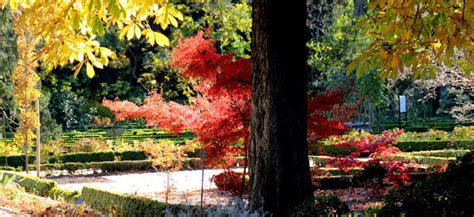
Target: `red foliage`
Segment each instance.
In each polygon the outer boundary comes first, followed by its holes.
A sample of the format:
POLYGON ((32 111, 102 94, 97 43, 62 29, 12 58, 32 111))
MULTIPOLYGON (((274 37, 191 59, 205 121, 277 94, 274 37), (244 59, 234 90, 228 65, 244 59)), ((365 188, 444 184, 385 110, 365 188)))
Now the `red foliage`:
MULTIPOLYGON (((167 102, 159 95, 152 92, 141 107, 127 101, 117 101, 103 100, 103 105, 111 109, 119 120, 127 119, 144 118, 148 125, 159 127, 174 133, 179 133, 186 129, 190 131, 196 135, 196 140, 202 144, 207 154, 206 164, 210 166, 227 168, 235 162, 234 155, 245 153, 248 143, 251 103, 251 59, 238 58, 231 54, 222 55, 217 52, 213 45, 215 41, 204 38, 202 33, 198 33, 196 36, 180 41, 172 54, 172 60, 170 66, 180 70, 183 77, 195 83, 194 89, 199 92, 198 97, 193 97, 191 105, 184 105, 173 102, 167 102), (234 144, 242 144, 239 148, 234 144)), ((310 141, 341 133, 346 129, 342 122, 326 118, 326 113, 336 105, 341 104, 344 95, 344 91, 328 91, 319 95, 309 97, 308 107, 310 111, 308 125, 308 135, 310 141)))
POLYGON ((346 172, 355 167, 364 167, 375 164, 379 164, 387 171, 385 175, 384 181, 394 187, 397 187, 406 185, 412 181, 409 176, 409 172, 413 172, 417 170, 414 162, 408 161, 403 161, 391 159, 387 160, 390 155, 396 154, 402 152, 394 146, 397 142, 396 137, 403 133, 403 129, 392 133, 384 131, 381 136, 376 136, 372 135, 363 137, 358 140, 353 140, 340 144, 334 145, 340 149, 352 150, 350 154, 346 156, 338 156, 330 160, 328 167, 336 167, 346 172), (362 155, 368 156, 369 160, 364 162, 357 159, 362 155))
POLYGON ((308 95, 308 142, 311 143, 333 135, 339 135, 348 130, 348 127, 342 122, 350 120, 350 116, 354 114, 357 103, 353 103, 352 105, 344 104, 344 98, 347 94, 341 87, 336 87, 332 89, 329 89, 318 95, 312 94, 308 95), (343 110, 347 112, 336 112, 336 110, 343 110), (331 115, 334 117, 327 117, 331 115))
MULTIPOLYGON (((239 172, 235 172, 231 170, 225 170, 225 171, 217 175, 215 175, 211 177, 211 181, 214 182, 218 189, 222 191, 228 192, 234 196, 239 195, 242 191, 242 179, 244 175, 244 174, 239 172)), ((248 179, 243 179, 245 180, 243 192, 244 194, 248 192, 250 188, 248 179)))

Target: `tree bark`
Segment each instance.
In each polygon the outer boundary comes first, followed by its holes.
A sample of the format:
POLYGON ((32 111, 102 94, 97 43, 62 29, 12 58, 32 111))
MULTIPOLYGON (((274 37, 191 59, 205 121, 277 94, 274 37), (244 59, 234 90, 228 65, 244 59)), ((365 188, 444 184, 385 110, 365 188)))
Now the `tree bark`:
POLYGON ((261 209, 270 212, 275 216, 286 216, 294 206, 313 195, 313 191, 310 178, 307 142, 307 79, 308 71, 306 42, 308 38, 306 23, 307 10, 305 1, 296 1, 292 2, 263 0, 253 0, 252 23, 252 59, 253 63, 252 84, 252 105, 250 143, 250 168, 251 182, 250 205, 252 209, 261 209))
POLYGON ((367 6, 367 0, 353 0, 354 6, 354 16, 357 17, 361 16, 365 13, 367 6))

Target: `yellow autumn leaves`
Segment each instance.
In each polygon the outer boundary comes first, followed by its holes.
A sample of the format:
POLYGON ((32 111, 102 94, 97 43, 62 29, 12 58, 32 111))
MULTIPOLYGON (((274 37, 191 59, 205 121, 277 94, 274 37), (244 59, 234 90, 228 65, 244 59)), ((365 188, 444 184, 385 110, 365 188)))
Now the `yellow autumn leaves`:
POLYGON ((17 26, 15 30, 18 37, 17 39, 18 55, 18 62, 16 68, 11 77, 14 87, 15 98, 18 108, 20 116, 20 122, 14 138, 14 144, 18 145, 23 144, 27 145, 35 136, 32 131, 40 126, 37 113, 33 103, 40 98, 40 92, 38 86, 40 79, 35 71, 36 63, 36 58, 35 47, 38 41, 31 39, 24 29, 17 26))
POLYGON ((348 73, 356 71, 358 75, 364 74, 368 68, 375 68, 380 69, 382 78, 396 78, 397 74, 407 69, 412 71, 415 78, 424 78, 435 75, 440 70, 439 66, 445 65, 449 67, 456 66, 468 76, 474 71, 473 61, 474 43, 472 36, 474 32, 474 1, 453 0, 449 1, 439 0, 406 0, 402 1, 390 0, 375 0, 370 2, 368 9, 369 16, 360 20, 353 28, 361 30, 361 33, 370 38, 372 42, 347 68, 348 73))
POLYGON ((169 46, 169 40, 165 35, 151 28, 151 24, 158 25, 163 29, 167 28, 170 24, 177 27, 179 21, 183 21, 183 15, 165 0, 57 0, 45 1, 23 0, 0 0, 0 7, 10 7, 16 14, 16 25, 28 30, 33 37, 42 41, 43 47, 38 53, 38 60, 42 60, 42 66, 48 70, 67 64, 75 64, 74 71, 75 76, 85 67, 87 75, 92 78, 95 74, 94 68, 102 68, 108 65, 110 59, 115 58, 115 54, 109 49, 104 47, 96 40, 97 36, 103 36, 108 28, 112 26, 117 27, 121 39, 125 38, 128 40, 144 38, 152 45, 169 46))

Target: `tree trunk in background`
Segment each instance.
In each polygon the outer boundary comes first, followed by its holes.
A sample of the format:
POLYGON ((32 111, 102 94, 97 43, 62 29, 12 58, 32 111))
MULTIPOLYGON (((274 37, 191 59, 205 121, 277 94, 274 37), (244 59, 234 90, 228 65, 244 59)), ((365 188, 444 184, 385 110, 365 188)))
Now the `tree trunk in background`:
POLYGON ((252 105, 250 143, 250 166, 251 182, 250 205, 252 209, 263 209, 270 212, 276 216, 286 216, 294 206, 313 195, 313 191, 310 178, 307 141, 307 76, 308 72, 306 43, 307 39, 306 15, 307 10, 305 1, 295 1, 291 2, 264 0, 253 0, 252 23, 252 59, 253 63, 252 84, 252 105))
POLYGON ((353 0, 354 6, 354 15, 355 17, 362 16, 366 10, 367 4, 366 0, 353 0))

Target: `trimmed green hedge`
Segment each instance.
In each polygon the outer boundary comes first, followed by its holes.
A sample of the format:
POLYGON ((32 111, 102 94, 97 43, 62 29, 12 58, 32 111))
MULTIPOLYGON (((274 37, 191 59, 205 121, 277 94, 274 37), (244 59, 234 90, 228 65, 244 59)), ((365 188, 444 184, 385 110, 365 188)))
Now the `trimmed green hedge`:
POLYGON ((1 176, 13 177, 18 184, 27 190, 27 191, 40 196, 48 196, 54 199, 63 198, 69 201, 74 201, 78 199, 81 195, 76 191, 72 192, 60 189, 55 181, 50 180, 42 179, 32 176, 16 172, 8 171, 0 171, 1 176))
POLYGON ((423 151, 409 152, 403 153, 407 155, 419 156, 423 156, 442 157, 461 157, 470 152, 470 150, 458 149, 460 150, 452 149, 448 149, 444 150, 437 150, 423 151))
MULTIPOLYGON (((41 170, 50 172, 54 170, 64 170, 68 171, 68 173, 72 174, 80 170, 93 170, 95 171, 100 170, 103 172, 111 172, 128 171, 132 171, 145 170, 152 169, 152 162, 149 160, 143 160, 139 161, 113 161, 93 162, 79 163, 71 162, 73 163, 55 164, 41 164, 41 170)), ((31 166, 31 170, 35 168, 34 166, 31 166)))
POLYGON ((436 164, 438 165, 443 164, 447 164, 451 161, 456 160, 456 158, 454 157, 447 158, 445 157, 423 156, 418 156, 402 154, 398 154, 390 157, 397 160, 412 160, 420 164, 434 165, 436 164))
POLYGON ((116 154, 121 157, 119 158, 122 160, 146 160, 147 158, 147 156, 145 152, 143 151, 137 150, 135 151, 124 151, 116 154))
MULTIPOLYGON (((8 156, 0 156, 0 166, 5 166, 16 167, 16 168, 25 166, 25 155, 12 155, 8 156)), ((36 156, 29 156, 29 158, 28 160, 30 164, 34 163, 36 158, 34 157, 36 156)))
POLYGON ((82 190, 82 197, 87 205, 103 213, 110 214, 114 213, 114 216, 125 216, 129 217, 148 216, 164 216, 166 209, 176 214, 181 210, 186 210, 186 213, 194 213, 198 214, 198 207, 194 206, 169 204, 156 201, 148 198, 131 195, 125 195, 89 187, 85 186, 82 190))
MULTIPOLYGON (((456 141, 440 140, 423 140, 421 141, 405 141, 399 142, 395 146, 404 152, 425 151, 432 150, 455 149, 474 149, 474 140, 460 140, 456 141)), ((318 144, 319 145, 313 145, 310 153, 318 155, 322 152, 335 155, 347 155, 351 153, 351 150, 347 150, 343 148, 341 149, 334 146, 318 144)))
MULTIPOLYGON (((76 162, 68 163, 44 164, 41 165, 41 171, 51 172, 55 170, 66 171, 71 174, 73 174, 81 170, 92 170, 96 172, 99 170, 102 172, 112 172, 135 171, 140 171, 153 169, 151 160, 135 160, 131 161, 109 161, 97 162, 75 163, 76 162)), ((186 168, 191 169, 196 167, 196 165, 200 166, 200 158, 189 158, 185 160, 183 167, 186 168)), ((30 165, 30 169, 35 169, 35 165, 30 165)))
POLYGON ((82 163, 91 162, 112 161, 116 160, 115 159, 115 153, 113 152, 92 152, 88 153, 84 152, 79 152, 81 153, 76 153, 66 154, 59 156, 53 157, 48 160, 49 163, 53 163, 62 162, 66 163, 75 162, 82 163))
POLYGON ((432 150, 453 149, 451 148, 458 149, 473 149, 474 147, 474 140, 460 140, 452 142, 453 141, 441 140, 435 140, 431 141, 429 140, 425 140, 423 141, 406 141, 400 142, 396 145, 401 151, 408 152, 417 151, 432 150))

